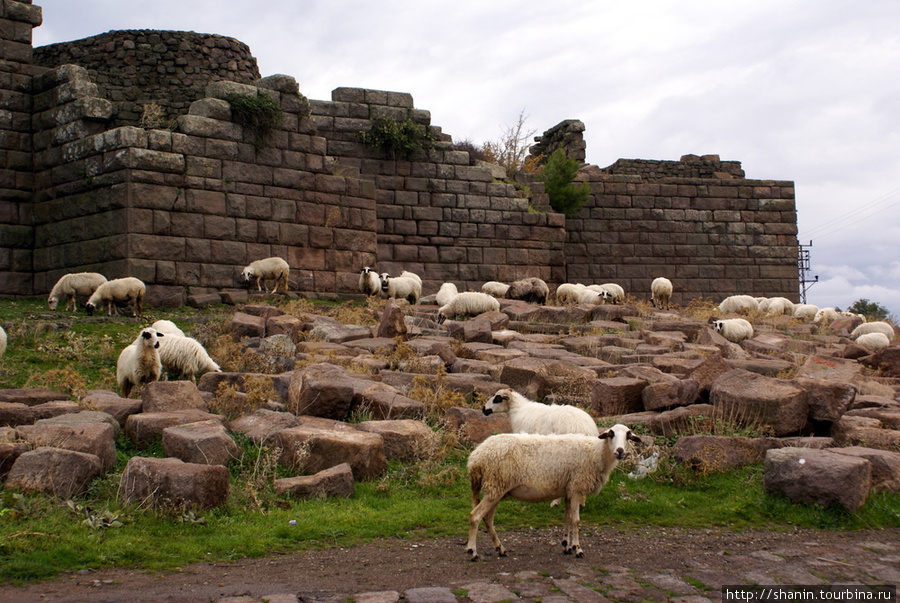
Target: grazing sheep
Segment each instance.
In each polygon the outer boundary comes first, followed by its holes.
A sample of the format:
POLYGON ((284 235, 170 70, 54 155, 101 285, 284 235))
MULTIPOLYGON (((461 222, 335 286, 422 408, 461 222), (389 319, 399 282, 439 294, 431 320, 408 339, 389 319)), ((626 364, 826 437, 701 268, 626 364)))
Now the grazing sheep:
POLYGON ((93 272, 81 272, 63 275, 53 287, 48 297, 48 305, 50 310, 55 310, 61 298, 66 297, 66 310, 76 311, 76 295, 89 298, 102 283, 107 282, 107 278, 101 274, 93 272))
POLYGON ((161 338, 165 336, 151 327, 143 329, 133 343, 123 349, 118 358, 116 373, 117 381, 122 397, 128 398, 134 386, 159 380, 162 372, 162 366, 158 350, 161 338))
POLYGON ((478 526, 483 519, 488 533, 499 556, 505 556, 506 552, 494 529, 493 520, 498 503, 507 496, 528 502, 542 502, 560 498, 565 499, 564 553, 584 557, 579 540, 580 508, 588 495, 599 492, 607 482, 612 471, 627 454, 628 440, 639 440, 626 425, 618 424, 594 437, 580 434, 548 435, 524 434, 500 434, 489 437, 470 454, 467 465, 471 486, 473 507, 469 519, 469 531, 466 551, 474 562, 479 559, 476 544, 478 526))
POLYGON ((447 304, 439 308, 437 321, 440 325, 449 317, 460 315, 475 316, 487 312, 495 312, 499 311, 500 305, 497 299, 487 294, 479 292, 461 292, 456 296, 447 304))
POLYGON ((549 287, 542 279, 533 277, 518 280, 511 283, 506 293, 506 298, 511 299, 524 301, 529 303, 544 304, 549 293, 549 287))
POLYGON ((272 293, 277 292, 279 284, 282 286, 282 290, 286 292, 288 289, 288 284, 290 267, 286 261, 279 257, 270 257, 264 259, 253 261, 243 269, 242 274, 243 280, 249 282, 251 287, 254 281, 257 285, 258 291, 262 291, 263 286, 265 286, 265 292, 269 294, 268 285, 268 281, 271 280, 275 281, 272 293))
POLYGON ((830 324, 839 318, 838 312, 832 307, 825 307, 818 310, 813 320, 814 323, 825 323, 830 324))
POLYGON ((359 288, 360 292, 368 296, 376 295, 380 292, 381 286, 381 282, 378 274, 369 267, 365 267, 360 271, 359 284, 359 288))
POLYGON ((755 298, 748 295, 732 295, 724 299, 718 306, 719 311, 723 313, 748 313, 752 311, 758 310, 759 303, 755 298))
POLYGON ((496 392, 482 407, 483 414, 487 416, 495 412, 507 412, 513 432, 540 434, 553 434, 576 433, 597 436, 598 431, 595 421, 587 412, 578 407, 569 405, 545 404, 530 400, 512 389, 505 388, 496 392))
POLYGON ((813 320, 819 309, 817 306, 810 304, 796 304, 793 309, 793 316, 802 320, 813 320))
POLYGON ((782 297, 774 297, 772 298, 764 298, 758 305, 758 310, 771 317, 785 315, 791 315, 795 307, 794 303, 786 298, 782 297))
POLYGON ((752 325, 747 320, 740 318, 732 318, 728 319, 712 320, 715 330, 728 340, 734 343, 738 343, 744 340, 754 337, 754 331, 752 325))
POLYGON ((583 284, 563 283, 557 287, 555 294, 557 304, 575 304, 580 303, 580 293, 587 289, 583 284))
POLYGON ((164 370, 178 373, 179 378, 189 378, 192 382, 196 382, 196 376, 211 372, 221 372, 219 365, 209 356, 202 344, 193 338, 174 335, 170 335, 159 340, 158 352, 160 361, 164 370))
POLYGON ((101 284, 90 297, 85 307, 88 315, 92 315, 96 308, 103 304, 107 305, 107 315, 112 315, 114 309, 118 315, 115 305, 119 302, 125 303, 134 302, 134 314, 140 316, 142 312, 142 302, 146 289, 145 283, 134 277, 126 277, 117 279, 113 279, 101 284))
POLYGON ((895 337, 895 332, 893 326, 886 322, 882 321, 874 321, 859 325, 850 334, 851 339, 857 340, 859 336, 870 333, 880 332, 887 336, 890 341, 895 337))
POLYGON ((860 335, 856 338, 855 343, 871 351, 877 351, 889 346, 891 342, 890 338, 882 332, 871 332, 860 335))
POLYGON ((482 292, 490 295, 496 298, 505 298, 510 286, 510 285, 497 281, 487 281, 482 285, 481 290, 482 292))
POLYGON ((598 292, 599 292, 603 301, 615 304, 624 302, 625 298, 625 292, 623 287, 615 283, 606 283, 599 285, 592 285, 587 287, 598 292))
POLYGON ((7 335, 5 331, 1 325, 0 327, 0 358, 2 358, 5 353, 7 346, 7 335))
POLYGON ((664 277, 656 277, 651 284, 651 302, 654 307, 658 307, 664 309, 668 309, 671 297, 673 293, 673 286, 671 281, 664 277))
POLYGON ((391 277, 386 273, 381 274, 381 294, 383 297, 405 299, 411 304, 416 304, 421 296, 421 283, 415 279, 410 277, 391 277))
POLYGON ((459 292, 455 284, 451 283, 443 283, 439 289, 435 297, 435 301, 438 306, 443 306, 450 302, 459 292))
POLYGON ((185 333, 171 321, 163 319, 155 321, 151 326, 159 333, 162 333, 166 335, 172 335, 182 337, 186 337, 185 333))

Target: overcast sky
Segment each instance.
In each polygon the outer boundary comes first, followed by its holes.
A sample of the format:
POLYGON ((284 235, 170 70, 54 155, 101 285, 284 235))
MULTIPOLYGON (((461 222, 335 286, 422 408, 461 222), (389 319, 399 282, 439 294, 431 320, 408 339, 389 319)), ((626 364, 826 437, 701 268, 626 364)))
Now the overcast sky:
POLYGON ((294 76, 307 97, 327 100, 336 87, 361 87, 412 93, 417 108, 431 111, 432 123, 457 140, 496 141, 524 110, 528 127, 540 133, 567 118, 586 123, 587 162, 604 167, 621 158, 678 160, 683 154, 719 154, 723 160, 740 160, 748 178, 795 181, 801 244, 812 242, 811 264, 820 281, 807 290, 810 304, 846 307, 861 297, 880 303, 900 319, 900 2, 893 0, 749 0, 711 1, 632 0, 628 2, 458 0, 454 2, 355 0, 269 0, 257 4, 243 0, 33 0, 43 8, 44 24, 34 31, 34 46, 82 38, 116 29, 170 29, 227 35, 248 44, 263 76, 281 73, 294 76))

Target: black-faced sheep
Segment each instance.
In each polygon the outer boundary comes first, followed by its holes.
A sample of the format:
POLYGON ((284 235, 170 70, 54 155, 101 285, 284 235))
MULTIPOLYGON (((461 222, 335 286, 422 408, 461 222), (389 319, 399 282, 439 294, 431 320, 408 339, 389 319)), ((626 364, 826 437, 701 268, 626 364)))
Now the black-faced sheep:
POLYGON ((859 325, 850 334, 851 339, 857 340, 859 336, 870 333, 882 333, 887 336, 890 341, 895 337, 894 327, 889 323, 882 321, 874 321, 859 325))
POLYGON ((180 378, 189 378, 192 382, 196 382, 196 376, 211 372, 221 372, 220 367, 209 355, 201 343, 193 338, 174 335, 170 335, 159 339, 158 355, 164 370, 177 373, 180 378))
POLYGON ((416 304, 421 296, 421 282, 411 277, 392 277, 386 273, 381 274, 381 296, 389 298, 405 299, 411 304, 416 304))
POLYGON ((668 309, 671 297, 673 293, 673 286, 671 281, 664 277, 656 277, 651 284, 651 302, 653 306, 664 309, 668 309))
POLYGON ((145 283, 133 276, 110 280, 98 286, 87 302, 85 308, 88 315, 92 315, 96 308, 103 304, 107 306, 107 314, 112 315, 114 309, 117 315, 116 303, 132 303, 134 307, 133 314, 140 316, 142 312, 142 302, 146 289, 145 283))
POLYGON ((265 292, 269 294, 268 281, 274 281, 273 293, 277 292, 279 284, 283 291, 287 292, 290 270, 290 266, 285 260, 279 257, 269 257, 252 262, 243 269, 242 274, 243 280, 250 283, 250 287, 255 282, 260 293, 265 286, 265 292))
POLYGON ((359 290, 367 296, 378 295, 381 289, 381 281, 377 273, 369 267, 365 267, 360 271, 359 284, 359 290))
POLYGON ((732 295, 721 301, 718 307, 719 311, 723 313, 746 313, 758 310, 759 301, 750 295, 732 295))
POLYGON ((890 338, 882 332, 871 332, 860 335, 856 338, 855 343, 873 352, 880 350, 889 346, 891 342, 890 338))
POLYGON ((625 299, 625 292, 623 287, 615 283, 605 283, 600 285, 591 285, 587 287, 590 289, 596 291, 600 294, 603 301, 615 304, 623 303, 625 299))
POLYGON ((439 289, 435 297, 435 302, 439 307, 448 304, 459 292, 457 286, 453 283, 443 283, 439 289))
POLYGON ((505 387, 498 391, 485 402, 482 408, 483 414, 489 415, 495 412, 508 412, 512 431, 525 433, 546 434, 580 433, 586 435, 599 435, 595 420, 584 410, 575 406, 567 405, 545 404, 530 400, 521 394, 505 387))
POLYGON ((549 287, 541 278, 531 277, 511 282, 505 296, 505 298, 524 301, 529 303, 544 304, 549 293, 549 287))
POLYGON ((143 329, 133 343, 123 349, 118 357, 116 372, 117 381, 122 397, 128 398, 134 386, 159 380, 162 372, 162 366, 158 351, 160 341, 164 336, 151 327, 143 329))
POLYGON ((447 318, 460 315, 471 316, 475 316, 487 312, 498 312, 500 308, 499 300, 487 294, 479 292, 461 292, 448 303, 440 307, 437 316, 437 323, 442 324, 447 318))
POLYGON ((481 288, 481 292, 488 294, 496 298, 505 298, 510 286, 508 284, 497 281, 486 281, 481 288))
POLYGON ((505 556, 506 552, 494 529, 493 520, 498 503, 507 496, 527 502, 544 502, 563 497, 565 501, 564 553, 583 557, 579 539, 580 508, 588 495, 599 492, 620 460, 626 457, 629 440, 639 440, 626 425, 618 424, 595 437, 578 434, 552 435, 518 434, 503 434, 493 435, 477 446, 470 455, 467 464, 471 487, 473 507, 469 519, 469 531, 466 551, 474 562, 479 559, 476 542, 478 526, 482 520, 499 556, 505 556))
POLYGON ((727 340, 734 343, 738 343, 744 340, 754 337, 754 331, 751 323, 743 318, 732 318, 728 319, 712 320, 715 330, 719 333, 727 340))
POLYGON ((107 278, 101 274, 93 272, 81 272, 63 275, 54 285, 48 297, 48 305, 50 310, 56 310, 60 299, 66 298, 66 310, 76 311, 76 296, 89 298, 103 282, 107 282, 107 278))

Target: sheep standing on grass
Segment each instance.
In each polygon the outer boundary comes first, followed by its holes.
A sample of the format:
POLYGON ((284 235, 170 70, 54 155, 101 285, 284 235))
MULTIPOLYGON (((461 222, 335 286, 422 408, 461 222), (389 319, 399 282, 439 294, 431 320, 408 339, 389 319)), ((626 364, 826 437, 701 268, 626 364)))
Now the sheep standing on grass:
POLYGON ((133 343, 123 349, 118 358, 116 372, 117 381, 122 397, 128 398, 134 386, 159 380, 162 370, 158 349, 160 345, 160 339, 165 336, 151 327, 143 329, 133 343))
POLYGON ((751 323, 745 319, 739 318, 712 320, 716 332, 720 333, 724 338, 733 343, 739 343, 744 340, 754 337, 754 331, 751 323))
POLYGON ((892 325, 883 321, 874 321, 859 325, 850 333, 850 338, 856 340, 862 335, 872 333, 883 333, 891 341, 895 336, 895 332, 892 325))
POLYGON ((440 325, 449 317, 460 315, 471 316, 475 316, 487 312, 499 312, 500 305, 496 298, 484 293, 478 292, 461 292, 448 303, 440 307, 437 316, 437 321, 440 325))
POLYGON ((459 292, 458 289, 454 283, 443 283, 439 289, 435 297, 435 301, 438 306, 443 306, 450 302, 459 292))
POLYGON ((505 298, 524 301, 529 303, 544 304, 549 293, 549 288, 545 281, 539 278, 533 277, 517 280, 510 284, 505 296, 505 298))
POLYGON ((414 278, 401 276, 397 277, 392 277, 386 273, 381 274, 381 296, 390 298, 405 299, 411 304, 416 304, 421 296, 422 287, 420 282, 414 278))
POLYGON ((48 305, 50 310, 55 310, 61 298, 66 298, 66 310, 76 311, 76 295, 89 298, 103 282, 107 282, 107 278, 101 274, 93 272, 81 272, 63 275, 53 287, 48 297, 48 305))
POLYGON ((259 293, 265 285, 265 292, 269 294, 268 281, 274 281, 273 293, 277 292, 279 284, 282 286, 282 291, 287 291, 290 271, 290 267, 286 261, 279 257, 270 257, 264 259, 253 261, 243 269, 242 274, 243 280, 249 282, 251 287, 254 281, 257 285, 259 293))
POLYGON ((146 289, 145 284, 134 276, 110 280, 101 284, 90 297, 85 307, 88 315, 92 315, 96 308, 103 304, 107 306, 107 314, 111 316, 117 303, 133 303, 134 307, 133 314, 138 316, 142 315, 142 302, 146 289))
POLYGON ((618 424, 595 437, 578 434, 550 435, 522 434, 500 434, 489 437, 470 454, 467 465, 471 485, 473 509, 470 513, 468 538, 466 551, 473 562, 479 559, 476 543, 478 526, 482 520, 499 556, 505 556, 506 552, 495 531, 493 523, 494 515, 499 502, 507 496, 527 502, 544 502, 559 498, 565 499, 564 553, 583 557, 579 536, 580 508, 588 495, 599 492, 607 482, 613 469, 627 455, 628 441, 639 440, 626 425, 618 424))
POLYGON ((673 293, 673 286, 671 281, 664 277, 656 277, 651 284, 651 302, 653 306, 664 309, 668 309, 671 297, 673 293))
POLYGON ((557 434, 574 433, 594 436, 598 435, 598 429, 593 418, 583 409, 569 405, 545 404, 530 400, 521 394, 510 389, 505 388, 496 392, 482 407, 483 414, 487 416, 495 412, 508 412, 512 431, 517 432, 537 434, 557 434))
POLYGON ((360 271, 359 284, 359 288, 360 292, 368 296, 378 295, 381 289, 381 282, 377 273, 369 267, 365 267, 360 271))
POLYGON ((497 281, 486 281, 481 288, 481 292, 488 294, 496 298, 505 298, 510 286, 508 284, 497 281))
POLYGON ((0 327, 0 358, 2 358, 5 353, 7 346, 7 335, 5 331, 1 325, 0 327))
POLYGON ((208 372, 221 372, 219 365, 211 358, 201 343, 193 338, 174 335, 169 335, 159 340, 158 351, 160 361, 164 371, 177 373, 179 378, 187 378, 196 383, 196 375, 202 375, 208 372))

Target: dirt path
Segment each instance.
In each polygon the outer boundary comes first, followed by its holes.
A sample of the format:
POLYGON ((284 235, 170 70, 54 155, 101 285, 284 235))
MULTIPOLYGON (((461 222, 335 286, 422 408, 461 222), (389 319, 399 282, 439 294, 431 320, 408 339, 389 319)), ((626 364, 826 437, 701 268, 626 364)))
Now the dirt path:
POLYGON ((861 531, 796 532, 657 529, 632 531, 582 527, 582 542, 587 556, 579 560, 562 554, 557 530, 500 534, 510 554, 504 558, 495 557, 485 536, 480 537, 479 548, 485 558, 476 564, 466 560, 464 536, 421 541, 383 540, 348 549, 338 548, 227 563, 196 564, 166 574, 122 570, 84 571, 22 588, 0 587, 0 601, 116 602, 179 602, 212 601, 243 595, 246 601, 281 593, 296 595, 301 601, 345 602, 363 593, 391 591, 386 600, 416 600, 417 589, 432 587, 458 600, 485 603, 515 598, 537 601, 559 596, 580 603, 604 601, 660 601, 695 595, 718 602, 722 584, 900 584, 900 529, 861 531))

